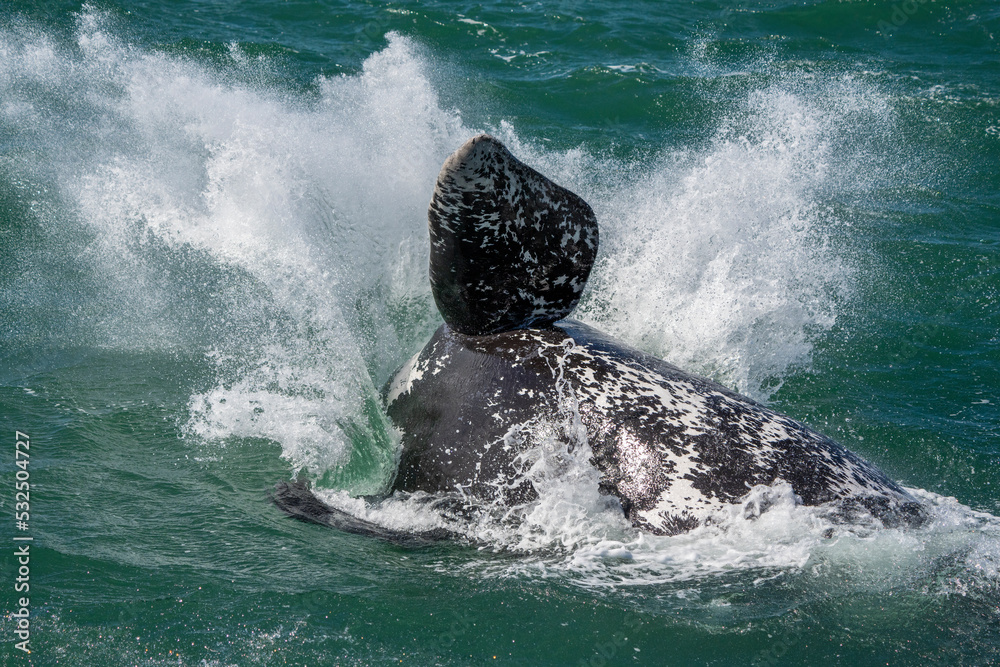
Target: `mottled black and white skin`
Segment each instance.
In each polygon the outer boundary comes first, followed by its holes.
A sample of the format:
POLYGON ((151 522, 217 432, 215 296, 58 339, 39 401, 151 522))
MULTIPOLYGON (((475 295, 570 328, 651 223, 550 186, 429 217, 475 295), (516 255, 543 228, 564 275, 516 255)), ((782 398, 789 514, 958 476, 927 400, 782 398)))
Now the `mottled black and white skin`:
MULTIPOLYGON (((886 524, 919 523, 925 515, 920 503, 882 472, 825 436, 744 396, 620 343, 569 317, 579 299, 597 253, 598 233, 594 213, 583 200, 519 161, 496 139, 483 135, 470 140, 444 162, 428 212, 431 241, 430 274, 434 296, 445 321, 424 348, 399 370, 383 391, 388 415, 402 435, 402 450, 392 492, 458 493, 488 504, 515 505, 532 501, 537 492, 525 471, 526 454, 539 445, 537 433, 555 433, 565 448, 589 446, 591 464, 600 472, 599 491, 616 497, 632 526, 659 535, 677 534, 709 521, 727 506, 741 501, 754 486, 787 482, 804 505, 828 505, 841 517, 873 516, 886 524)), ((276 494, 278 506, 308 506, 308 488, 285 485, 286 503, 276 494)), ((297 516, 350 530, 384 535, 316 510, 320 517, 297 516)))
POLYGON ((484 134, 469 140, 445 161, 437 181, 428 212, 430 243, 430 278, 434 298, 444 319, 454 331, 470 335, 485 335, 516 329, 545 326, 570 314, 581 296, 598 250, 598 223, 590 206, 582 199, 516 159, 498 140, 484 134))

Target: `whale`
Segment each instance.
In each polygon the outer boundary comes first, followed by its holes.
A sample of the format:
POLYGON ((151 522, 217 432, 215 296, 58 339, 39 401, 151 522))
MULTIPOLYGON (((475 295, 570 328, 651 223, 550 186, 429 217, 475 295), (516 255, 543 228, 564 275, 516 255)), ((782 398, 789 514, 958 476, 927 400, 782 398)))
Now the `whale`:
MULTIPOLYGON (((873 519, 890 526, 918 525, 927 518, 922 504, 881 470, 828 437, 739 393, 629 346, 572 317, 598 254, 600 228, 592 208, 580 197, 516 158, 496 137, 481 135, 471 138, 446 159, 437 178, 428 211, 429 275, 433 297, 444 321, 424 347, 396 372, 381 392, 386 412, 400 436, 399 464, 387 495, 457 494, 466 501, 509 508, 530 503, 539 496, 530 468, 540 447, 589 452, 587 461, 597 472, 597 491, 616 500, 625 519, 635 528, 658 536, 676 535, 713 522, 727 507, 741 503, 755 487, 789 484, 798 504, 831 508, 830 515, 846 522, 873 519)), ((286 513, 303 520, 405 544, 421 544, 452 536, 446 529, 409 533, 383 528, 321 502, 304 480, 277 484, 270 497, 286 513)))

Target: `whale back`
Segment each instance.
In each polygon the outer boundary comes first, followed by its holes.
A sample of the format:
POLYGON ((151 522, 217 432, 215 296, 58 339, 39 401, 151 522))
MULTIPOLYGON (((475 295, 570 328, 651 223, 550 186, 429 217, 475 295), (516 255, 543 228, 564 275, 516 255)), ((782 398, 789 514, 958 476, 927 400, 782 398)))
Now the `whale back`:
POLYGON ((529 327, 543 327, 568 316, 579 300, 598 251, 598 225, 592 209, 582 198, 555 183, 514 157, 499 141, 485 134, 470 139, 446 160, 438 176, 428 213, 430 237, 430 280, 435 301, 447 324, 457 332, 468 335, 482 335, 529 327))
POLYGON ((916 499, 874 466, 822 434, 730 390, 618 342, 570 318, 546 329, 522 329, 486 336, 465 336, 442 325, 427 344, 382 390, 389 417, 402 434, 402 449, 393 491, 445 493, 461 489, 466 496, 511 507, 535 500, 539 490, 529 476, 532 453, 559 441, 570 451, 580 444, 582 425, 591 463, 600 474, 598 491, 616 498, 631 525, 658 535, 679 534, 713 519, 734 505, 739 505, 753 488, 787 483, 800 503, 811 506, 830 504, 831 520, 864 521, 868 515, 890 526, 921 523, 926 517, 916 499))

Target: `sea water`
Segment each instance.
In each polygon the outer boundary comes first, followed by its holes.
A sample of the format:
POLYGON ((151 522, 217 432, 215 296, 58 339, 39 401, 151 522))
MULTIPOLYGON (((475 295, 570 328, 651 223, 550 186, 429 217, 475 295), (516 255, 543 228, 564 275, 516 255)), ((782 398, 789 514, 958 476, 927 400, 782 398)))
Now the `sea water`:
POLYGON ((1000 659, 1000 84, 1000 11, 989 1, 621 3, 564 1, 547 3, 116 2, 7 3, 0 11, 0 394, 4 610, 0 650, 5 665, 230 665, 993 664, 1000 659), (360 496, 383 492, 393 476, 399 441, 379 402, 379 390, 441 323, 427 281, 426 209, 440 163, 466 139, 482 131, 498 136, 521 159, 590 201, 601 225, 601 254, 575 316, 639 349, 716 380, 824 432, 882 468, 930 506, 931 522, 917 530, 837 523, 821 508, 803 508, 785 483, 758 488, 711 524, 671 538, 636 531, 597 486, 583 446, 569 453, 549 438, 529 463, 540 499, 506 514, 490 507, 456 514, 421 496, 367 505, 360 496), (389 527, 448 527, 462 538, 415 550, 291 521, 266 500, 268 488, 302 474, 329 503, 389 527), (29 654, 18 648, 17 548, 30 543, 29 654), (30 473, 30 522, 15 522, 17 471, 30 473), (30 459, 15 453, 21 435, 30 440, 30 459))

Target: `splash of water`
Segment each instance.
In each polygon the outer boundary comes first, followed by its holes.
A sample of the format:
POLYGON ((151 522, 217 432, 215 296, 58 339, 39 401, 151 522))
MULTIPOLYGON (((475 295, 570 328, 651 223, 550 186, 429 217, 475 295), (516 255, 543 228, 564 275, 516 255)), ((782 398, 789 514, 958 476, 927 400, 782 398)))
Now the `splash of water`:
POLYGON ((583 319, 682 367, 695 370, 757 398, 766 398, 792 369, 809 363, 815 335, 833 326, 839 309, 851 293, 853 270, 831 242, 829 231, 837 222, 828 220, 818 202, 832 179, 829 114, 807 98, 778 88, 750 93, 741 117, 725 120, 706 149, 696 154, 666 154, 640 182, 615 194, 603 205, 616 211, 606 226, 606 250, 591 280, 592 288, 580 311, 583 319))
POLYGON ((75 339, 119 349, 203 349, 216 368, 217 385, 191 396, 188 432, 207 440, 254 436, 277 440, 293 466, 319 474, 343 464, 358 437, 368 447, 392 449, 390 431, 379 413, 376 387, 436 323, 421 258, 426 257, 425 207, 438 165, 469 133, 454 113, 440 109, 415 43, 395 35, 387 49, 368 58, 359 76, 318 79, 315 96, 295 96, 253 84, 264 77, 238 76, 255 66, 236 46, 230 48, 231 67, 222 71, 184 58, 139 50, 122 41, 109 29, 110 17, 88 7, 80 15, 74 43, 66 44, 24 26, 2 35, 5 130, 23 138, 41 158, 33 166, 25 155, 18 166, 59 193, 61 207, 46 221, 56 234, 69 238, 66 256, 77 254, 91 280, 78 300, 102 312, 80 324, 75 339))
MULTIPOLYGON (((476 130, 465 127, 457 113, 441 108, 428 74, 434 61, 409 39, 391 34, 388 48, 369 57, 359 75, 317 79, 312 91, 295 93, 269 83, 267 60, 253 60, 232 45, 228 63, 205 65, 189 58, 138 49, 117 37, 106 14, 85 7, 72 44, 22 26, 3 32, 0 86, 4 94, 4 127, 33 149, 19 157, 21 170, 58 192, 49 225, 70 242, 64 251, 90 278, 77 297, 85 312, 73 336, 99 346, 203 350, 215 371, 216 382, 191 395, 186 431, 205 442, 255 436, 277 441, 294 467, 318 476, 344 465, 355 449, 393 450, 391 432, 378 406, 377 389, 439 323, 426 280, 426 204, 441 161, 476 130)), ((830 116, 805 94, 778 88, 748 92, 744 115, 725 119, 707 148, 687 154, 667 153, 647 165, 624 164, 592 155, 583 147, 559 153, 534 145, 506 122, 493 129, 517 154, 593 201, 602 226, 603 250, 579 316, 640 348, 758 395, 766 395, 768 383, 808 360, 814 332, 832 326, 840 298, 850 286, 850 272, 825 235, 826 221, 814 198, 831 180, 830 116), (622 183, 622 171, 639 175, 638 182, 622 183)), ((388 453, 377 479, 385 482, 388 453)))

